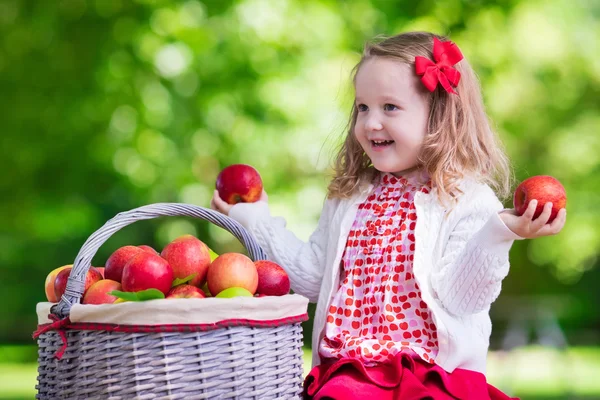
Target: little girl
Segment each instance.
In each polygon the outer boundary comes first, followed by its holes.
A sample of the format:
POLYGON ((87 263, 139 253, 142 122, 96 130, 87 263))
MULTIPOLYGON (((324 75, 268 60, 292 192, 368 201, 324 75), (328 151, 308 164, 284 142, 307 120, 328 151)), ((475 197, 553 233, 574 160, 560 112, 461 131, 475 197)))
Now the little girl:
POLYGON ((510 171, 506 157, 486 117, 477 78, 457 46, 445 38, 430 33, 415 32, 401 34, 367 46, 354 72, 355 102, 353 106, 347 136, 336 159, 335 172, 317 229, 305 244, 285 228, 285 220, 270 215, 265 192, 259 202, 228 205, 215 193, 210 206, 240 222, 250 231, 272 259, 282 265, 290 275, 293 291, 317 302, 312 343, 314 365, 304 384, 305 399, 506 399, 510 398, 486 382, 484 374, 491 330, 489 307, 499 294, 502 280, 509 272, 509 250, 514 240, 557 234, 566 222, 566 210, 562 209, 555 220, 549 223, 552 204, 547 203, 540 217, 532 219, 537 205, 534 199, 522 216, 504 207, 496 195, 507 196, 510 190, 510 171))

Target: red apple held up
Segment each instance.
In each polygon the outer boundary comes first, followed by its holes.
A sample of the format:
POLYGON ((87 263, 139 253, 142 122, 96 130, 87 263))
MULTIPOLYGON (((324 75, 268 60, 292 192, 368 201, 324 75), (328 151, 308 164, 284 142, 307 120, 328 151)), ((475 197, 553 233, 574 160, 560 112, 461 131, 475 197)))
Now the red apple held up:
MULTIPOLYGON (((69 277, 73 267, 67 267, 59 272, 56 277, 54 284, 55 296, 57 300, 60 300, 66 289, 69 277)), ((85 279, 83 297, 89 288, 95 283, 102 279, 102 275, 95 267, 91 266, 88 271, 85 279)))
POLYGON ((201 287, 205 282, 209 264, 211 263, 211 259, 208 246, 197 238, 191 235, 184 235, 177 238, 165 246, 160 255, 171 265, 175 278, 183 279, 195 273, 197 275, 188 283, 194 286, 201 287))
POLYGON ((285 270, 275 262, 267 260, 254 261, 258 274, 258 286, 256 292, 263 295, 272 296, 282 296, 288 294, 290 290, 290 280, 285 270))
POLYGON ((91 285, 83 297, 82 304, 112 304, 118 297, 108 294, 108 293, 114 290, 122 291, 122 287, 121 283, 113 280, 107 279, 103 279, 98 281, 91 285))
POLYGON ((55 294, 55 281, 56 277, 61 270, 72 267, 72 264, 69 264, 56 268, 50 272, 47 276, 45 280, 45 291, 46 297, 49 302, 56 303, 61 299, 57 298, 55 294))
POLYGON ((123 291, 130 292, 136 292, 152 288, 157 289, 166 295, 170 290, 174 277, 173 269, 168 262, 158 255, 146 251, 142 251, 130 259, 123 269, 122 280, 121 280, 123 291))
POLYGON ((258 285, 258 273, 256 267, 250 258, 240 253, 224 253, 219 256, 209 265, 207 277, 208 283, 208 289, 213 296, 228 288, 235 287, 240 287, 246 289, 253 294, 255 293, 258 285))
POLYGON ((118 282, 122 281, 123 270, 128 261, 132 259, 136 255, 145 250, 143 250, 136 246, 128 245, 119 248, 109 256, 105 264, 105 279, 109 279, 114 280, 118 282))
POLYGON ((166 296, 167 299, 178 298, 204 298, 206 297, 203 291, 198 287, 187 284, 184 284, 173 287, 166 296))
POLYGON ((540 175, 531 177, 526 179, 518 185, 515 191, 513 200, 514 208, 519 216, 525 212, 530 201, 536 199, 538 202, 533 219, 537 218, 541 214, 546 203, 553 202, 552 210, 549 222, 553 221, 556 217, 560 209, 566 207, 566 203, 567 199, 566 192, 562 184, 555 178, 551 176, 540 175))
POLYGON ((249 165, 243 164, 235 164, 227 167, 222 170, 217 177, 216 184, 216 188, 222 200, 230 204, 235 204, 241 202, 255 202, 259 200, 263 189, 262 179, 256 169, 249 165))

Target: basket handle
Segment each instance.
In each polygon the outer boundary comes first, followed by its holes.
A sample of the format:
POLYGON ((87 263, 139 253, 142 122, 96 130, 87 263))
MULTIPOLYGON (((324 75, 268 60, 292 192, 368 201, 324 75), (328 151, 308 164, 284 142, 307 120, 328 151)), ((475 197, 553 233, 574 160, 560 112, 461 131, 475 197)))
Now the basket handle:
POLYGON ((265 252, 243 226, 236 221, 216 211, 198 206, 180 203, 157 203, 144 206, 120 213, 108 221, 88 238, 80 250, 74 262, 72 270, 68 280, 65 292, 58 303, 51 308, 51 312, 61 318, 68 316, 72 305, 80 302, 84 289, 85 278, 90 267, 92 259, 101 245, 117 231, 133 222, 165 216, 189 216, 208 221, 232 233, 244 246, 248 252, 250 258, 254 261, 267 259, 265 252))

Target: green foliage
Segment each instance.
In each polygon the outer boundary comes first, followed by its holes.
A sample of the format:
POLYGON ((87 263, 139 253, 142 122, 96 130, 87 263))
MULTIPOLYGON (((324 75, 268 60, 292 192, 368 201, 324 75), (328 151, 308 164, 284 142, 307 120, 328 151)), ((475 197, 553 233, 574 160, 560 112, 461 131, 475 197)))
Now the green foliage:
POLYGON ((197 274, 198 273, 194 273, 184 278, 175 278, 172 284, 172 287, 175 287, 186 283, 194 279, 197 274))
MULTIPOLYGON (((576 299, 563 315, 570 327, 594 329, 600 321, 592 306, 598 303, 598 252, 600 241, 598 202, 600 149, 598 97, 600 77, 597 46, 599 10, 595 3, 569 0, 492 2, 363 0, 348 2, 325 0, 168 1, 164 0, 111 1, 96 0, 40 1, 15 0, 0 3, 0 101, 3 112, 0 215, 3 227, 0 236, 0 290, 5 300, 0 320, 0 341, 28 342, 36 323, 35 304, 44 300, 43 282, 47 273, 58 266, 72 263, 85 239, 117 213, 154 202, 184 202, 208 207, 219 169, 233 163, 252 163, 262 174, 274 214, 285 216, 291 229, 305 240, 316 224, 327 184, 331 156, 340 140, 352 94, 348 78, 364 42, 374 36, 419 29, 451 34, 480 76, 488 110, 514 162, 517 179, 539 174, 553 174, 567 186, 569 221, 559 236, 516 243, 511 253, 512 270, 504 285, 503 294, 567 294, 576 299)), ((148 244, 159 250, 178 234, 194 233, 218 253, 242 250, 230 234, 207 223, 186 218, 163 218, 135 223, 119 231, 102 246, 92 264, 101 267, 113 250, 124 244, 148 244)))

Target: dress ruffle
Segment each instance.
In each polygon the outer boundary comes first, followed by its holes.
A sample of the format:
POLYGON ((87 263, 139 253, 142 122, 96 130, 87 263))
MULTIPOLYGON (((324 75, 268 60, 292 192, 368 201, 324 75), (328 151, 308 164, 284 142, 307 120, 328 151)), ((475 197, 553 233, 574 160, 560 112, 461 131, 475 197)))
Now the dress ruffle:
POLYGON ((415 355, 400 353, 390 362, 366 368, 358 359, 345 358, 337 360, 330 360, 312 369, 304 381, 304 400, 326 400, 324 399, 343 400, 374 399, 383 400, 519 400, 510 397, 488 383, 483 373, 462 369, 456 369, 450 374, 437 365, 427 363, 415 355))

